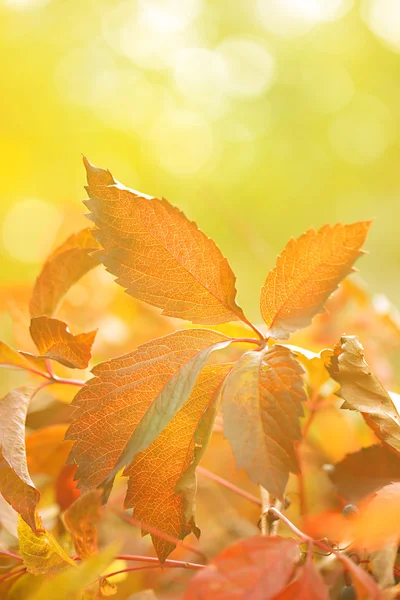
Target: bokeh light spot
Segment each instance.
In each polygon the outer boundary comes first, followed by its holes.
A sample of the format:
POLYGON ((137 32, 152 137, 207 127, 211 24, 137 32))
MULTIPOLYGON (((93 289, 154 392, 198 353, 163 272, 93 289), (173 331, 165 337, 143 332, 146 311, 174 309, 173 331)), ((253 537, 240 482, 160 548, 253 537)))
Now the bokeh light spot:
POLYGON ((2 239, 5 250, 15 259, 27 263, 37 263, 43 261, 50 251, 56 240, 58 229, 62 221, 62 216, 57 208, 51 204, 39 199, 25 199, 12 205, 5 216, 2 229, 2 239))
POLYGON ((395 50, 400 51, 400 0, 369 0, 363 4, 362 15, 366 23, 373 33, 388 43, 395 50))
POLYGON ((227 89, 231 95, 241 97, 255 97, 260 95, 269 89, 273 82, 275 71, 275 60, 273 55, 264 48, 261 44, 249 39, 237 37, 226 38, 219 46, 217 50, 223 58, 226 64, 228 73, 227 85, 227 89))
POLYGON ((213 155, 214 143, 212 130, 209 124, 197 114, 187 111, 181 111, 175 110, 166 113, 156 120, 148 135, 149 152, 165 170, 176 175, 189 176, 195 173, 207 164, 213 155))
POLYGON ((352 164, 369 164, 376 160, 385 152, 391 141, 393 128, 392 118, 389 109, 379 99, 369 95, 360 93, 355 95, 353 101, 334 118, 329 130, 329 136, 332 147, 342 159, 352 164))
POLYGON ((139 0, 139 9, 140 21, 147 26, 157 32, 176 32, 181 30, 188 26, 200 13, 202 6, 201 0, 164 0, 139 0))

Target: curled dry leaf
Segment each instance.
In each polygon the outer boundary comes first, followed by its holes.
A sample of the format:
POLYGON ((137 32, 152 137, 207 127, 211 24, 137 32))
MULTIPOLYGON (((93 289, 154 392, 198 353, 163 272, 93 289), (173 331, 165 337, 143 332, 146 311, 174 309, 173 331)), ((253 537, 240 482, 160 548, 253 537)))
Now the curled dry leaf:
POLYGON ((400 453, 400 416, 394 402, 379 380, 372 372, 364 358, 364 350, 356 336, 343 336, 334 349, 334 353, 327 368, 332 378, 340 384, 340 389, 335 393, 345 401, 341 408, 358 410, 379 439, 389 445, 400 453))
POLYGON ((101 247, 94 238, 90 229, 85 229, 70 236, 66 241, 53 251, 46 261, 36 281, 30 304, 30 313, 32 318, 44 315, 51 317, 55 312, 61 299, 72 285, 90 270, 99 264, 90 254, 101 247))
POLYGON ((53 536, 44 528, 40 516, 35 513, 36 533, 20 518, 18 526, 18 533, 20 554, 28 571, 35 575, 45 574, 46 575, 54 573, 69 565, 76 567, 75 563, 64 551, 53 536))
POLYGON ((97 524, 100 520, 101 496, 101 490, 90 490, 75 500, 64 514, 64 522, 72 537, 77 554, 82 558, 86 558, 94 555, 98 553, 97 539, 98 541, 97 524))
POLYGON ((40 498, 40 494, 33 483, 28 471, 26 458, 25 439, 25 426, 26 416, 33 389, 27 388, 18 388, 7 394, 0 402, 0 492, 11 506, 19 513, 29 526, 35 531, 36 526, 35 517, 35 510, 40 498))
POLYGON ((261 314, 268 328, 270 336, 277 339, 286 339, 293 332, 310 324, 314 316, 323 310, 323 305, 342 280, 353 270, 353 263, 362 253, 362 248, 371 222, 358 222, 350 225, 337 224, 334 226, 326 225, 317 231, 310 229, 297 239, 291 239, 277 261, 276 267, 269 273, 261 291, 261 314))
POLYGON ((59 320, 43 316, 32 318, 30 328, 31 336, 36 345, 41 356, 47 358, 54 360, 67 367, 83 369, 87 367, 91 357, 91 348, 95 338, 97 331, 73 335, 69 332, 66 323, 59 320))
POLYGON ((292 352, 286 347, 277 344, 268 350, 247 352, 239 359, 226 379, 223 392, 224 432, 232 447, 239 468, 244 468, 253 481, 260 484, 276 497, 282 499, 289 474, 298 470, 294 443, 301 439, 300 417, 304 414, 302 404, 306 398, 302 375, 304 371, 292 352))
MULTIPOLYGON (((206 372, 206 378, 199 380, 199 387, 195 388, 196 381, 212 351, 225 348, 231 341, 218 332, 198 329, 176 332, 143 345, 130 354, 96 366, 93 372, 95 376, 75 397, 73 404, 78 410, 74 421, 69 428, 66 438, 76 440, 68 460, 78 465, 76 476, 80 487, 86 489, 101 485, 105 488, 105 497, 109 492, 114 478, 118 471, 126 467, 131 479, 127 500, 130 506, 137 501, 139 508, 138 518, 157 528, 169 524, 172 533, 184 538, 195 524, 189 513, 183 517, 184 501, 173 501, 171 493, 180 477, 194 460, 197 452, 192 436, 202 435, 197 430, 200 414, 207 408, 207 392, 210 403, 212 391, 209 387, 211 379, 217 387, 220 381, 218 368, 206 372), (165 437, 157 439, 162 431, 170 424, 169 435, 175 438, 177 445, 177 454, 165 446, 165 437), (193 392, 194 411, 179 413, 193 392), (141 472, 142 463, 150 467, 158 476, 149 479, 146 471, 141 472), (155 515, 146 510, 146 502, 159 507, 155 515), (179 440, 181 434, 185 440, 187 456, 179 440), (159 487, 159 479, 169 486, 163 490, 159 487), (139 479, 135 488, 136 475, 139 479), (162 508, 163 500, 167 504, 162 508)), ((159 543, 156 547, 162 561, 173 547, 159 543)))
POLYGON ((294 539, 278 537, 255 536, 233 544, 218 555, 206 569, 202 570, 190 581, 183 600, 230 600, 234 598, 238 600, 272 600, 285 588, 292 574, 294 567, 300 556, 299 544, 294 539))
POLYGON ((164 315, 185 319, 199 324, 212 325, 238 320, 248 323, 241 308, 236 304, 235 277, 228 263, 214 242, 198 229, 197 225, 187 219, 183 213, 163 199, 158 199, 127 188, 115 180, 110 172, 93 166, 85 159, 88 182, 87 189, 90 199, 85 202, 91 212, 90 218, 96 224, 94 235, 104 249, 94 254, 117 279, 130 295, 163 309, 164 315))

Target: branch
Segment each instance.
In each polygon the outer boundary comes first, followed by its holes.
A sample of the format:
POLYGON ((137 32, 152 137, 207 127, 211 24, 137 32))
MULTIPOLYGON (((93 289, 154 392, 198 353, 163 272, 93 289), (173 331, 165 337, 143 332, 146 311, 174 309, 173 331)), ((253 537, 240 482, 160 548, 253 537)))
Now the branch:
POLYGON ((213 480, 235 493, 245 498, 251 502, 259 506, 263 506, 262 505, 261 501, 256 497, 221 477, 201 467, 197 467, 197 472, 212 480, 213 480))

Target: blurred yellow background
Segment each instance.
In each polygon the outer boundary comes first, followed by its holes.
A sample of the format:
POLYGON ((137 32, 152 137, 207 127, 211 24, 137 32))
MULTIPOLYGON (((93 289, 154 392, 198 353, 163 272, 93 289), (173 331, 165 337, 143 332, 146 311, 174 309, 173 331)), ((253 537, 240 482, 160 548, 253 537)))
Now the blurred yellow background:
POLYGON ((399 245, 400 191, 400 0, 121 0, 0 0, 0 60, 2 64, 0 234, 2 286, 32 283, 50 249, 70 233, 85 226, 82 153, 99 166, 109 168, 118 180, 143 192, 168 198, 216 240, 237 274, 238 297, 250 318, 257 319, 259 288, 290 236, 298 236, 306 228, 330 222, 375 218, 367 246, 371 254, 357 264, 373 292, 384 292, 400 306, 399 245))

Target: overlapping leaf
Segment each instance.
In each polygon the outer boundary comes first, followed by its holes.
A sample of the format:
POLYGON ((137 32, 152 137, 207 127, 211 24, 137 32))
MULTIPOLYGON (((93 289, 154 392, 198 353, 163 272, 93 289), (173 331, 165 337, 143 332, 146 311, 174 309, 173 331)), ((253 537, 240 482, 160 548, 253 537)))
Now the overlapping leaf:
POLYGON ((35 285, 30 303, 30 313, 33 318, 44 315, 51 317, 55 312, 60 301, 70 287, 91 269, 100 263, 89 254, 100 247, 98 243, 94 238, 90 229, 86 229, 70 236, 66 241, 53 251, 45 263, 35 285))
POLYGON ((35 514, 36 534, 32 531, 32 529, 20 518, 18 529, 19 547, 21 556, 28 571, 34 575, 47 574, 52 574, 69 565, 76 567, 74 561, 68 557, 57 541, 43 526, 41 519, 37 513, 35 514))
POLYGON ((130 295, 163 309, 163 314, 188 320, 198 324, 213 325, 240 319, 246 322, 242 309, 236 305, 235 277, 228 263, 214 242, 203 233, 178 210, 164 199, 160 200, 126 188, 114 179, 110 172, 93 166, 85 159, 88 181, 88 193, 90 197, 86 204, 91 212, 91 218, 97 227, 93 233, 104 249, 96 253, 96 257, 103 262, 109 271, 117 277, 117 282, 124 287, 130 295))
MULTIPOLYGON (((130 465, 137 455, 148 448, 157 455, 158 446, 150 447, 187 401, 195 385, 197 378, 211 353, 228 345, 230 340, 220 333, 207 330, 188 330, 176 332, 143 345, 128 355, 96 366, 93 371, 95 376, 77 395, 73 403, 79 410, 67 433, 67 438, 76 441, 69 457, 70 462, 78 464, 77 475, 80 487, 89 488, 100 484, 105 485, 107 494, 117 472, 123 468, 130 465)), ((153 486, 159 494, 156 478, 147 485, 148 500, 154 493, 153 486)), ((169 463, 159 467, 167 470, 172 477, 176 477, 176 465, 169 463)), ((179 416, 175 423, 179 430, 183 426, 179 416)), ((204 398, 199 393, 198 402, 204 398)))
POLYGON ((276 344, 269 350, 247 352, 238 361, 227 378, 223 393, 224 432, 233 449, 238 467, 245 469, 252 480, 260 484, 276 497, 283 498, 284 491, 290 472, 297 472, 297 462, 294 444, 301 439, 300 417, 303 413, 302 403, 305 399, 302 376, 303 369, 288 348, 276 344))
POLYGON ((78 368, 83 369, 87 367, 91 357, 91 348, 97 332, 95 331, 74 335, 69 332, 66 324, 62 321, 44 316, 32 318, 30 328, 31 336, 36 345, 41 356, 47 358, 55 360, 65 366, 71 368, 78 368))
POLYGON ((82 558, 86 558, 94 555, 98 553, 98 547, 97 543, 98 539, 97 525, 100 519, 101 495, 101 490, 91 490, 80 496, 64 513, 64 522, 72 537, 77 554, 82 558))
POLYGON ((305 564, 299 570, 296 579, 287 586, 282 592, 275 596, 274 600, 329 600, 329 596, 328 589, 321 575, 315 567, 311 553, 309 553, 305 564))
POLYGON ((45 474, 55 478, 58 476, 65 463, 72 446, 72 443, 64 439, 67 426, 62 424, 43 427, 30 433, 26 438, 26 447, 28 470, 31 475, 38 474, 45 474))
MULTIPOLYGON (((135 518, 178 539, 183 539, 191 530, 198 536, 199 532, 195 522, 194 500, 196 489, 195 469, 206 447, 212 428, 219 402, 220 385, 232 365, 210 365, 203 369, 188 400, 158 437, 147 449, 139 453, 125 473, 130 477, 125 503, 126 507, 133 507, 135 518)), ((174 548, 174 544, 152 535, 159 559, 164 560, 174 548)))
POLYGON ((371 371, 364 357, 364 350, 356 336, 343 336, 340 342, 335 346, 334 353, 327 368, 332 378, 341 385, 337 395, 346 401, 341 407, 360 411, 366 421, 378 438, 400 452, 400 416, 392 399, 379 380, 371 371))
POLYGON ((328 476, 337 487, 340 494, 347 499, 356 502, 367 495, 394 481, 400 481, 400 457, 398 456, 386 446, 382 445, 375 445, 370 447, 361 449, 360 451, 347 455, 340 463, 336 464, 334 469, 328 476))
POLYGON ((326 225, 317 231, 311 229, 296 239, 291 239, 277 261, 276 267, 269 273, 261 291, 261 314, 269 330, 269 335, 275 338, 285 339, 293 332, 310 324, 313 317, 323 310, 323 306, 328 297, 337 287, 341 280, 351 272, 353 264, 362 252, 361 250, 371 222, 359 222, 349 225, 338 224, 334 226, 326 225))
POLYGON ((0 491, 9 504, 19 513, 29 526, 35 531, 36 526, 35 517, 35 510, 40 498, 40 493, 33 484, 27 468, 25 443, 25 421, 30 400, 33 390, 28 388, 19 388, 8 393, 0 402, 0 491))
POLYGON ((285 588, 291 576, 294 567, 300 556, 298 543, 294 539, 278 537, 255 536, 236 543, 228 548, 216 557, 208 568, 201 571, 189 582, 184 600, 230 600, 234 598, 238 600, 271 600, 285 588))

